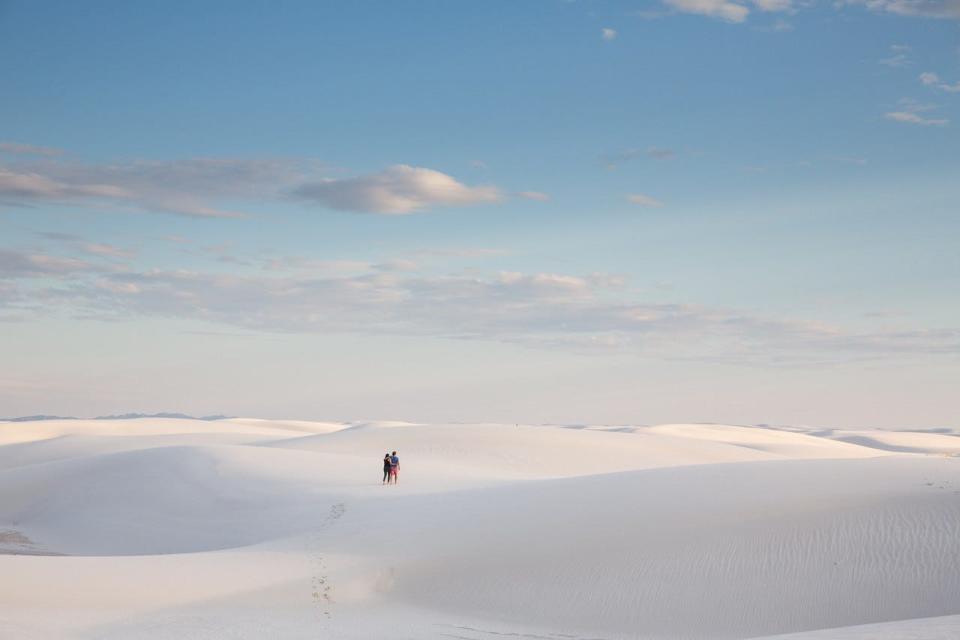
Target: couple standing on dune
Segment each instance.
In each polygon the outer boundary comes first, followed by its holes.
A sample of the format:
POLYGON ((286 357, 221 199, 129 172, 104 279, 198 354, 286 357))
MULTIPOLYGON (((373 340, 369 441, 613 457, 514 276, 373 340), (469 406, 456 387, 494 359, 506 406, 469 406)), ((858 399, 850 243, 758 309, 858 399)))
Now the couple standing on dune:
POLYGON ((399 459, 395 450, 391 454, 385 454, 383 460, 383 483, 387 484, 391 483, 397 484, 399 465, 399 459))

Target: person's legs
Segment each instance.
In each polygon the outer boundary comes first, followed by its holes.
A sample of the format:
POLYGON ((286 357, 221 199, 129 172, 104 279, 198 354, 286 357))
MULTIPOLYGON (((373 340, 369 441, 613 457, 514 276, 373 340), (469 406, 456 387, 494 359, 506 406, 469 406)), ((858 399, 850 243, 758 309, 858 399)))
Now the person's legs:
POLYGON ((398 480, 398 467, 395 466, 391 468, 391 475, 393 483, 396 484, 398 480))
POLYGON ((390 473, 389 470, 384 470, 383 474, 383 478, 382 482, 386 483, 388 482, 390 473))

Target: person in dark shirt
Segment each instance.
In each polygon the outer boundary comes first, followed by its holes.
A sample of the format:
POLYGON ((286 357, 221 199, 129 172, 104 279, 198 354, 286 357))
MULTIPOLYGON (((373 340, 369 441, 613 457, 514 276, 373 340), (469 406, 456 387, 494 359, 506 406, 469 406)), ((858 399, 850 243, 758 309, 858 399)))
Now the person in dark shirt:
POLYGON ((390 460, 390 476, 394 484, 396 484, 398 480, 399 463, 399 459, 396 451, 393 451, 390 460))
POLYGON ((389 453, 385 453, 383 460, 383 479, 382 483, 388 483, 390 479, 392 466, 391 463, 391 457, 389 453))

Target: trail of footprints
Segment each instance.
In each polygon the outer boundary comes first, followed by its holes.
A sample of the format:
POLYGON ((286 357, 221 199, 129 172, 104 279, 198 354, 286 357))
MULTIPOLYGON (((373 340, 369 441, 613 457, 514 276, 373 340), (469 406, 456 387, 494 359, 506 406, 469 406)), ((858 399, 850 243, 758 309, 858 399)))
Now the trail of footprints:
POLYGON ((332 616, 330 610, 333 603, 331 593, 331 587, 327 573, 327 566, 323 555, 319 552, 320 546, 320 534, 335 523, 345 512, 345 503, 338 503, 331 506, 329 513, 320 524, 310 538, 310 550, 314 567, 311 582, 311 596, 313 601, 322 611, 323 618, 328 619, 332 616))

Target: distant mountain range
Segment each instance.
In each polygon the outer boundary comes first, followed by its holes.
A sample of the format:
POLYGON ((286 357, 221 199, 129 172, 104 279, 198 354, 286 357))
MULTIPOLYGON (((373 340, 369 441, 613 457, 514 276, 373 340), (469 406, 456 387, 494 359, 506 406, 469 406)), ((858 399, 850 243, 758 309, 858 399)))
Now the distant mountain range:
MULTIPOLYGON (((168 413, 162 412, 153 414, 135 413, 130 413, 117 415, 99 416, 91 419, 96 420, 124 420, 144 418, 159 418, 200 420, 211 421, 231 418, 233 416, 221 415, 213 415, 197 417, 179 413, 168 413)), ((69 416, 33 415, 11 418, 0 418, 0 421, 15 422, 26 422, 56 420, 76 420, 80 418, 69 416)))

